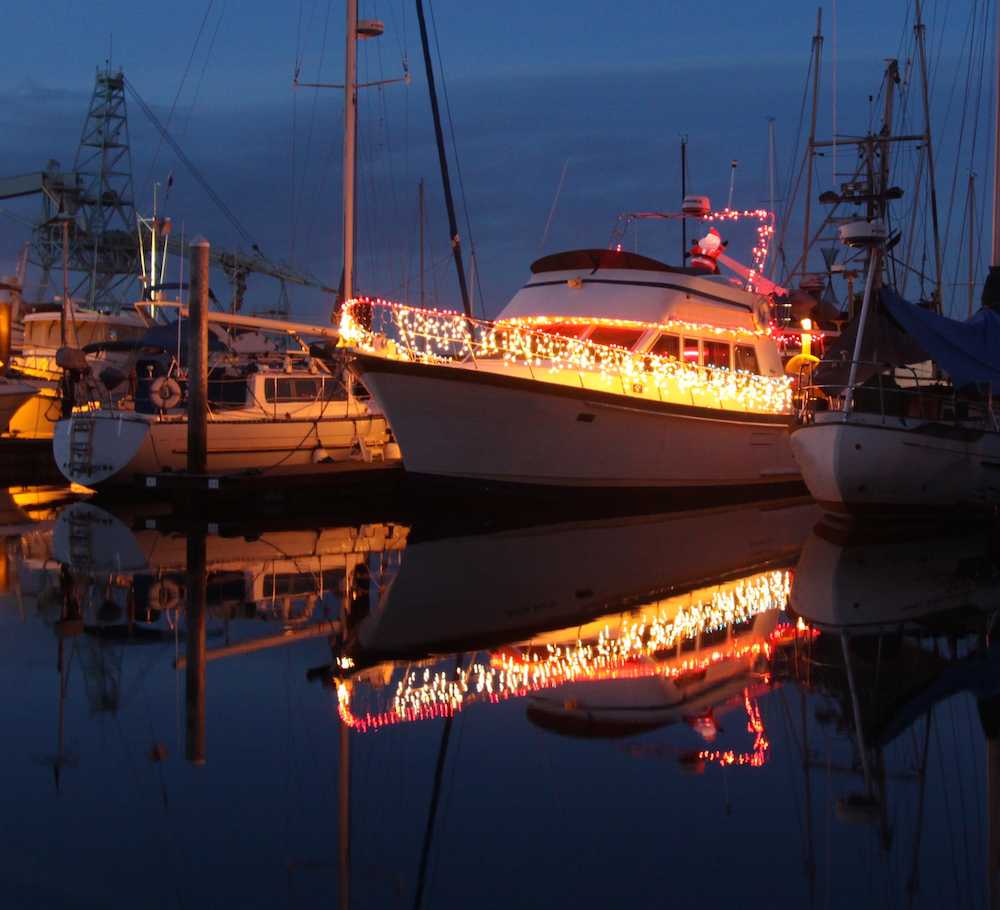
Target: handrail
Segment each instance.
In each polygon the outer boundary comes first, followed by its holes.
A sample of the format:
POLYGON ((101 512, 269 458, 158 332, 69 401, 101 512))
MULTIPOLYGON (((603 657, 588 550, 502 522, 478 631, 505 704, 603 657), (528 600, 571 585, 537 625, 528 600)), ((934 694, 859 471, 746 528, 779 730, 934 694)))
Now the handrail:
POLYGON ((801 423, 814 423, 818 412, 838 412, 845 415, 854 412, 881 417, 883 424, 889 419, 948 422, 992 428, 997 424, 992 409, 992 394, 983 395, 975 390, 956 390, 951 383, 922 377, 913 367, 868 361, 845 361, 838 361, 836 365, 855 374, 862 369, 875 368, 875 372, 864 382, 856 385, 848 397, 848 381, 815 381, 815 367, 807 366, 799 374, 794 402, 796 418, 801 423))

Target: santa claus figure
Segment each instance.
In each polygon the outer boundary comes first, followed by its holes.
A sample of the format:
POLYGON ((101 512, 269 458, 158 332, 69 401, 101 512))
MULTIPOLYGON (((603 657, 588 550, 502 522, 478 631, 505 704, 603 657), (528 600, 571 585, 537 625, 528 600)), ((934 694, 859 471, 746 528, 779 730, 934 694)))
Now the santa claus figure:
POLYGON ((719 271, 716 261, 729 241, 723 241, 715 228, 711 228, 706 236, 694 243, 689 253, 691 267, 703 269, 716 275, 719 271))
POLYGON ((705 711, 695 716, 684 717, 683 721, 703 737, 706 742, 711 743, 716 739, 718 733, 722 731, 722 727, 714 716, 712 707, 708 707, 705 711))

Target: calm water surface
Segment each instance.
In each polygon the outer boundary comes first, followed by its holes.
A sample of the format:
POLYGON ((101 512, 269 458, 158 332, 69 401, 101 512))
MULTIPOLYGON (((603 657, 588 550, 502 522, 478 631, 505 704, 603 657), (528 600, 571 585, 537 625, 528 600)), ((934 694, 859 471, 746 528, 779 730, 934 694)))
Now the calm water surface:
POLYGON ((502 521, 444 520, 433 511, 338 521, 282 515, 269 522, 186 523, 153 506, 69 501, 65 491, 13 489, 2 498, 5 557, 0 612, 0 773, 0 892, 9 907, 482 907, 989 907, 989 867, 990 769, 1000 766, 1000 665, 990 637, 1000 590, 997 537, 990 529, 846 528, 829 522, 807 501, 649 515, 506 515, 502 521))

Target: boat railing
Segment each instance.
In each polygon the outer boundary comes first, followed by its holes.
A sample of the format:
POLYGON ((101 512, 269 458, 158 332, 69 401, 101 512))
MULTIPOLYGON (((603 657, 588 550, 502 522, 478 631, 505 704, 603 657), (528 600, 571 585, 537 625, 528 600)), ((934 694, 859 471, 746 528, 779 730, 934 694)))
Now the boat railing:
POLYGON ((958 424, 985 429, 996 429, 996 422, 992 407, 992 395, 973 388, 957 390, 950 382, 924 375, 913 367, 871 362, 845 360, 832 363, 807 364, 798 374, 793 395, 793 404, 798 422, 804 424, 817 422, 817 414, 847 411, 879 417, 883 423, 890 421, 932 421, 958 424), (849 375, 856 364, 856 376, 864 376, 848 396, 849 375))
POLYGON ((432 364, 464 365, 476 369, 495 369, 499 366, 522 368, 532 380, 572 383, 582 388, 607 387, 623 395, 675 400, 684 399, 693 404, 724 400, 730 408, 777 413, 789 411, 789 380, 783 377, 773 378, 750 372, 684 362, 671 357, 632 351, 618 346, 601 344, 550 331, 529 320, 489 322, 446 311, 429 311, 381 301, 354 300, 345 305, 341 328, 342 341, 357 350, 371 352, 393 359, 432 364))

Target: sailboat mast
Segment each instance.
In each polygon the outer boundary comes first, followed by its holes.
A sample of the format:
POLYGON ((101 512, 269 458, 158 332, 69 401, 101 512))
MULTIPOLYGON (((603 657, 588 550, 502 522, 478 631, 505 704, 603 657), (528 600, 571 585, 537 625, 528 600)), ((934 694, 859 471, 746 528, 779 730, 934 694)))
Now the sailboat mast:
POLYGON ((343 164, 343 273, 344 301, 354 297, 354 268, 355 176, 356 126, 357 119, 356 64, 357 21, 357 0, 346 0, 346 39, 345 62, 345 118, 343 164))
POLYGON ((471 317, 472 313, 466 281, 449 175, 441 121, 435 86, 427 31, 423 9, 422 0, 416 0, 416 4, 433 118, 449 224, 451 242, 465 315, 471 317))
POLYGON ((922 93, 924 116, 924 141, 927 157, 934 245, 935 267, 935 289, 933 294, 935 312, 941 312, 942 304, 941 272, 942 268, 936 188, 929 109, 928 84, 925 54, 925 27, 922 22, 920 1, 916 0, 916 21, 915 30, 919 55, 922 85, 922 93))
MULTIPOLYGON (((810 133, 807 151, 807 170, 805 200, 803 257, 802 264, 802 271, 804 276, 808 268, 809 232, 811 208, 812 179, 816 129, 819 79, 820 55, 823 40, 821 28, 822 24, 822 8, 819 7, 817 17, 817 32, 813 39, 813 94, 810 133)), ((833 178, 836 182, 836 173, 833 178)))
MULTIPOLYGON (((686 148, 687 136, 681 136, 681 184, 682 208, 686 193, 686 179, 687 169, 686 148)), ((687 237, 687 221, 686 218, 682 220, 682 246, 681 263, 684 263, 684 257, 688 254, 687 237)))
POLYGON ((425 286, 424 231, 425 207, 424 182, 422 179, 419 184, 419 233, 420 255, 420 306, 422 310, 425 305, 425 286))
POLYGON ((1000 156, 1000 22, 998 22, 997 35, 997 67, 995 91, 996 101, 993 143, 994 147, 992 217, 992 234, 991 269, 1000 267, 1000 215, 1000 156))

